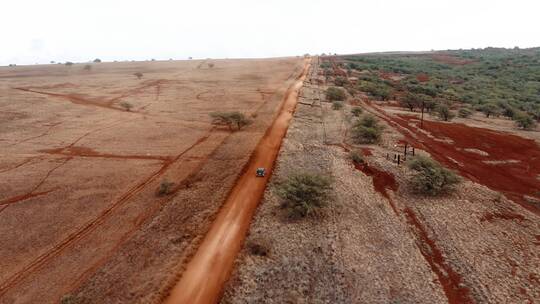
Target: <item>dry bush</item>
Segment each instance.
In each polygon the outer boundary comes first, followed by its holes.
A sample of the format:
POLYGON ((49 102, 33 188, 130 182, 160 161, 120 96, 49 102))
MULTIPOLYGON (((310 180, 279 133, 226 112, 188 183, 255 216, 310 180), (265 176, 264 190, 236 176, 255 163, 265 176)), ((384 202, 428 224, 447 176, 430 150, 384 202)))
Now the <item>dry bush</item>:
POLYGON ((254 239, 248 240, 247 244, 247 248, 250 254, 258 256, 267 256, 271 253, 270 252, 271 243, 265 239, 260 238, 256 238, 254 239))
POLYGON ((334 110, 338 110, 342 109, 344 105, 343 104, 342 102, 338 101, 334 101, 332 104, 332 109, 334 110))
POLYGON ((156 191, 156 196, 165 196, 171 194, 173 190, 174 184, 175 183, 170 182, 167 180, 162 180, 157 190, 156 191))
POLYGON ((377 119, 373 116, 369 114, 366 114, 354 124, 351 130, 351 137, 355 143, 364 144, 371 144, 379 142, 382 136, 383 126, 379 124, 377 119))
POLYGON ((345 92, 343 89, 335 87, 331 87, 326 90, 326 96, 327 100, 332 101, 341 101, 345 100, 346 97, 345 92))
POLYGON ((289 176, 287 180, 279 184, 277 190, 278 194, 282 200, 281 206, 288 210, 289 217, 293 218, 304 217, 314 212, 325 205, 331 189, 331 179, 323 175, 317 174, 300 173, 289 176))
POLYGON ((139 80, 143 77, 143 73, 139 72, 137 72, 132 75, 136 76, 139 80))
POLYGON ((416 193, 433 196, 453 191, 456 184, 460 183, 460 178, 452 171, 445 168, 433 159, 419 155, 412 158, 408 161, 408 167, 416 172, 416 174, 411 182, 411 186, 416 193))
POLYGON ((212 119, 212 124, 217 125, 221 125, 228 126, 230 130, 233 130, 233 126, 236 126, 237 130, 239 130, 243 127, 251 123, 252 121, 246 117, 243 113, 236 111, 230 112, 213 112, 209 114, 212 119))
POLYGON ((92 66, 90 65, 85 65, 83 69, 86 71, 90 71, 92 68, 92 66))
POLYGON ((130 112, 133 107, 133 105, 131 103, 127 102, 123 101, 125 102, 121 102, 120 105, 123 108, 127 111, 130 112))
POLYGON ((362 113, 363 111, 361 107, 353 107, 351 110, 352 115, 356 117, 359 117, 362 113))
POLYGON ((358 164, 362 164, 364 163, 363 154, 357 151, 353 151, 350 153, 350 157, 354 163, 358 164))

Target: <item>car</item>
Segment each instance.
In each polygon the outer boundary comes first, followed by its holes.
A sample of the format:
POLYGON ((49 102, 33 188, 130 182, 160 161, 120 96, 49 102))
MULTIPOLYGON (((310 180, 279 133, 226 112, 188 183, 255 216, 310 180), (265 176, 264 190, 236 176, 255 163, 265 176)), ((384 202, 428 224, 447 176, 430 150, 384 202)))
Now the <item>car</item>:
POLYGON ((257 168, 256 172, 256 176, 259 177, 264 177, 266 173, 266 172, 265 168, 264 168, 260 167, 262 168, 257 168))

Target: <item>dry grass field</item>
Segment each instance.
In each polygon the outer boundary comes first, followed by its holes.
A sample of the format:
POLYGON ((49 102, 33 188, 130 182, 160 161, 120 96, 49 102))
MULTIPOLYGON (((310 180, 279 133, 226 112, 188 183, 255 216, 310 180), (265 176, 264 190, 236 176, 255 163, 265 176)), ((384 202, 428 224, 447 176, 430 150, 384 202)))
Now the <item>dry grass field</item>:
POLYGON ((175 279, 183 264, 207 229, 216 211, 248 159, 251 152, 271 122, 285 91, 300 73, 303 66, 301 58, 260 60, 226 60, 96 63, 85 69, 84 64, 8 67, 0 68, 0 272, 0 303, 52 303, 77 296, 80 300, 97 303, 156 301, 175 279), (212 125, 209 113, 215 111, 241 111, 254 121, 238 133, 212 125), (163 181, 173 183, 168 196, 156 196, 156 190, 163 181), (143 73, 140 79, 134 73, 143 73))

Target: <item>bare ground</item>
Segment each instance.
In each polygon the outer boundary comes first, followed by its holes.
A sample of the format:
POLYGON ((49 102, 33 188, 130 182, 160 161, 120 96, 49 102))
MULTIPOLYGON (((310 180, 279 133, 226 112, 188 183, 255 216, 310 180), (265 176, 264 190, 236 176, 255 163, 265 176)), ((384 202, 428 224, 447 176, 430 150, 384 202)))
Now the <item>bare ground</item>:
MULTIPOLYGON (((318 100, 321 88, 313 83, 303 88, 303 99, 298 107, 281 150, 274 174, 259 208, 243 250, 237 261, 237 268, 225 291, 222 303, 538 303, 540 296, 540 257, 539 253, 540 223, 536 214, 510 201, 503 195, 477 183, 464 179, 454 194, 436 198, 425 198, 412 193, 408 185, 412 172, 404 166, 398 166, 392 160, 393 154, 403 151, 403 135, 387 124, 381 144, 369 146, 353 146, 347 138, 346 130, 350 120, 350 106, 341 111, 332 111, 329 104, 318 100), (275 191, 275 184, 290 174, 301 171, 318 172, 334 178, 334 196, 321 215, 297 221, 286 219, 275 191), (355 149, 368 148, 372 156, 365 156, 369 166, 393 175, 397 183, 397 191, 391 191, 390 187, 377 191, 374 185, 378 181, 356 170, 343 147, 355 149), (269 250, 266 256, 257 255, 250 249, 254 244, 262 244, 269 250)), ((316 78, 317 72, 313 70, 312 79, 316 78)), ((427 153, 418 149, 415 153, 427 153)))

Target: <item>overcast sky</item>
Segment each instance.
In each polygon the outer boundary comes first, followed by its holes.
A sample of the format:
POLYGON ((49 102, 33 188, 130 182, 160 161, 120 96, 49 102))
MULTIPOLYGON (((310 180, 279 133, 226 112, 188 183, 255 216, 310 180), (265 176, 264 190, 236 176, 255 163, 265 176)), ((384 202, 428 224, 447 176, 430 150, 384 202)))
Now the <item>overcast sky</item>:
POLYGON ((0 38, 0 65, 46 63, 52 60, 81 62, 99 58, 106 61, 159 59, 212 58, 265 57, 301 55, 305 53, 354 53, 375 51, 474 48, 491 46, 504 47, 527 47, 540 46, 540 0, 369 0, 345 1, 341 0, 216 1, 205 0, 189 1, 156 0, 148 1, 126 0, 0 0, 0 38))

